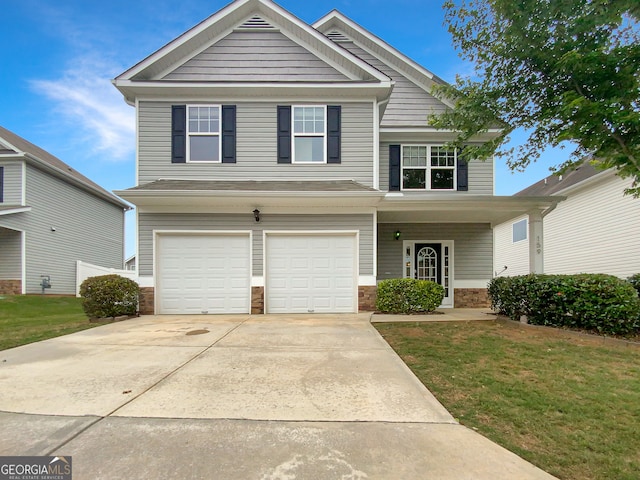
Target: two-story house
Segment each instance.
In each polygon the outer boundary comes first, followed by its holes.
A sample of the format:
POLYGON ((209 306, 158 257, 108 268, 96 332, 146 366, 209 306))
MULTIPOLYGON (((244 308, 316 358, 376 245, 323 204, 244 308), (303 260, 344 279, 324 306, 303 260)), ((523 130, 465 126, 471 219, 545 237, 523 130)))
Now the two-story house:
POLYGON ((56 294, 76 294, 76 261, 82 261, 116 269, 123 268, 125 213, 130 206, 50 153, 5 128, 0 127, 0 295, 9 294, 41 293, 43 284, 50 286, 43 291, 56 294))
MULTIPOLYGON (((428 125, 428 116, 453 106, 429 93, 442 80, 335 10, 310 26, 269 0, 236 0, 114 79, 114 84, 137 111, 137 186, 117 193, 137 206, 139 279, 144 293, 142 308, 145 313, 261 313, 354 312, 373 309, 377 282, 382 279, 408 277, 434 280, 446 288, 444 307, 486 305, 486 284, 492 276, 493 225, 527 212, 537 219, 555 200, 548 198, 494 197, 493 162, 463 161, 455 150, 443 145, 453 136, 428 125)), ((496 133, 488 132, 478 143, 496 133)))

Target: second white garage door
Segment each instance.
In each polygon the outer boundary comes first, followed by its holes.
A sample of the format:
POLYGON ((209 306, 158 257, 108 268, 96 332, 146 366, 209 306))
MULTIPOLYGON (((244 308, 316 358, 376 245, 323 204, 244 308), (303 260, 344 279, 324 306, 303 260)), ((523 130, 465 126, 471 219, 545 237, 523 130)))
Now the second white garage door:
POLYGON ((157 236, 156 249, 157 266, 156 273, 156 311, 161 314, 211 314, 250 313, 250 235, 202 234, 161 234, 157 236))
POLYGON ((355 234, 303 234, 299 235, 285 234, 267 234, 265 253, 266 272, 265 285, 265 300, 267 313, 349 313, 357 311, 357 247, 355 234))

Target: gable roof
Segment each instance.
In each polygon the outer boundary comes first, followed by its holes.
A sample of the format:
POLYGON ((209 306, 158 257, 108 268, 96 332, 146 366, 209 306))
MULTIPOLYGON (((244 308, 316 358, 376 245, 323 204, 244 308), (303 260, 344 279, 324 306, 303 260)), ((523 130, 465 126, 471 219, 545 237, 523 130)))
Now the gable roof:
POLYGON ((561 175, 553 174, 514 194, 514 196, 539 196, 560 194, 572 187, 574 187, 590 179, 608 174, 612 174, 613 170, 601 170, 597 168, 589 161, 585 161, 574 169, 567 172, 561 175))
MULTIPOLYGON (((334 9, 313 24, 313 28, 323 33, 329 38, 338 43, 352 41, 382 60, 388 65, 430 93, 430 89, 435 85, 442 85, 448 83, 405 55, 380 38, 365 29, 339 11, 334 9)), ((449 100, 441 99, 447 106, 454 107, 449 100)))
POLYGON ((236 0, 198 24, 117 77, 114 82, 118 86, 130 81, 157 81, 195 55, 205 50, 220 40, 237 30, 253 31, 258 30, 272 30, 281 32, 333 67, 351 81, 380 82, 389 82, 388 78, 369 64, 339 47, 333 42, 310 26, 270 0, 236 0))
POLYGON ((115 195, 111 193, 72 168, 61 160, 48 152, 14 133, 0 126, 0 153, 5 157, 10 156, 21 157, 40 166, 73 184, 77 185, 114 204, 122 208, 129 210, 131 207, 115 195))

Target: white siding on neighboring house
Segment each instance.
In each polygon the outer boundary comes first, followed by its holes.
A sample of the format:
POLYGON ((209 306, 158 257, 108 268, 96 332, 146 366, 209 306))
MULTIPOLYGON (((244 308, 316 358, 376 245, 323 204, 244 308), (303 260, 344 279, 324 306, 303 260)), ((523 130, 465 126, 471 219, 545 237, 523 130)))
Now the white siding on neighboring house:
MULTIPOLYGON (((171 105, 185 102, 171 102, 141 102, 139 106, 139 184, 144 184, 162 178, 236 180, 240 179, 249 180, 274 179, 285 180, 351 179, 368 186, 373 186, 373 103, 342 103, 341 154, 341 164, 304 165, 300 164, 277 164, 277 106, 292 102, 237 103, 237 150, 236 163, 213 163, 201 164, 191 163, 171 164, 171 105)), ((340 102, 328 102, 328 104, 340 104, 340 102)))
POLYGON ((625 278, 640 271, 640 200, 623 194, 623 190, 631 185, 631 180, 623 180, 616 176, 610 176, 600 183, 573 193, 545 218, 544 231, 545 253, 544 257, 545 273, 606 273, 625 278))
POLYGON ((528 221, 528 216, 524 215, 499 225, 494 228, 494 272, 502 272, 499 276, 507 276, 524 275, 529 273, 529 243, 528 239, 523 240, 513 243, 513 224, 523 220, 528 221), (502 273, 505 266, 509 267, 502 273))
MULTIPOLYGON (((0 253, 0 280, 22 280, 22 232, 0 228, 0 245, 2 245, 0 253)), ((0 217, 1 222, 2 217, 0 217)))
POLYGON ((23 162, 19 161, 0 161, 0 167, 3 167, 3 199, 2 203, 6 205, 22 205, 23 162))
POLYGON ((41 275, 50 275, 52 287, 47 293, 73 294, 76 289, 76 261, 80 260, 110 268, 122 268, 123 258, 124 214, 122 208, 102 200, 91 194, 73 186, 34 167, 28 165, 26 171, 26 204, 32 207, 31 211, 0 217, 0 225, 26 231, 26 293, 36 293, 40 291, 41 275))

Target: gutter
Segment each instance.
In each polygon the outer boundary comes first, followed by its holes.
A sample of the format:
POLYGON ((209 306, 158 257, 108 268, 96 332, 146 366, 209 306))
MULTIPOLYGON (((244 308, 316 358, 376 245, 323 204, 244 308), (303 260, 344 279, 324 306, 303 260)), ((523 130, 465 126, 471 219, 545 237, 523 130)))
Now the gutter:
POLYGON ((109 192, 96 189, 96 187, 70 175, 62 169, 42 160, 38 157, 28 152, 21 152, 24 158, 33 162, 47 170, 60 176, 71 183, 81 187, 93 194, 102 198, 117 206, 122 208, 126 211, 134 209, 132 207, 120 199, 115 195, 109 194, 109 192))

